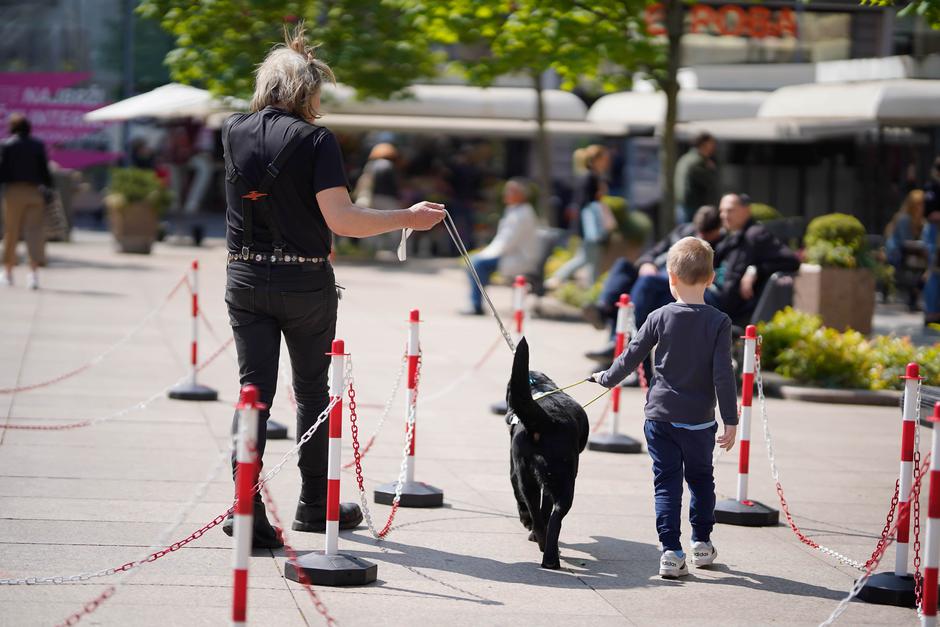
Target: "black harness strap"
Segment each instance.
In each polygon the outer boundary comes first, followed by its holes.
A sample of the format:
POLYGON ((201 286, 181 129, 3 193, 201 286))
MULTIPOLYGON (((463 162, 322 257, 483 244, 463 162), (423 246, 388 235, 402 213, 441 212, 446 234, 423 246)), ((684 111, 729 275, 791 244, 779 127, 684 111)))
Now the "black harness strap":
MULTIPOLYGON (((279 151, 273 160, 266 166, 265 173, 259 186, 241 195, 241 202, 243 229, 241 254, 243 259, 247 259, 253 243, 253 203, 261 201, 259 208, 264 213, 268 228, 271 233, 275 257, 282 258, 285 245, 282 233, 278 225, 275 212, 266 201, 281 171, 295 151, 318 127, 306 123, 279 151)), ((231 123, 223 129, 222 138, 228 180, 234 183, 241 177, 236 165, 230 148, 229 135, 231 123)))

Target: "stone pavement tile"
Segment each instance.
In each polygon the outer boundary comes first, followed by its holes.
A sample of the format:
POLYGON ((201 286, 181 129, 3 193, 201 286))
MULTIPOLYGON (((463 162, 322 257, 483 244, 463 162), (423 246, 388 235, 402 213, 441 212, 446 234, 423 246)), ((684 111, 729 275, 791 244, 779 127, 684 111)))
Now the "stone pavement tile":
MULTIPOLYGON (((179 507, 195 486, 187 481, 166 481, 158 479, 142 480, 131 480, 118 477, 89 482, 80 477, 65 478, 57 477, 0 477, 0 497, 24 497, 51 500, 60 499, 68 501, 72 499, 99 499, 110 502, 120 501, 165 503, 162 507, 171 508, 179 507)), ((223 503, 232 497, 232 482, 223 473, 209 487, 204 502, 214 502, 223 503)))
MULTIPOLYGON (((202 451, 215 447, 215 441, 205 424, 197 422, 168 424, 164 422, 138 422, 130 424, 126 420, 120 419, 80 429, 52 432, 29 430, 11 430, 6 435, 5 444, 12 446, 36 446, 45 448, 52 447, 66 449, 100 448, 102 440, 106 439, 110 447, 119 449, 182 450, 188 449, 202 451)), ((11 422, 17 424, 49 425, 62 423, 62 418, 50 419, 24 418, 13 416, 11 422)))

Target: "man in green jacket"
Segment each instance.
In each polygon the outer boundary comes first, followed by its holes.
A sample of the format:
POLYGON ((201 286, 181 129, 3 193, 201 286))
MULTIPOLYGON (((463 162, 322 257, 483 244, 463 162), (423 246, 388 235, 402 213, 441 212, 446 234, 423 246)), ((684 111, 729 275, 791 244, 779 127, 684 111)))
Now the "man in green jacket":
POLYGON ((675 187, 677 207, 676 218, 679 223, 691 222, 695 211, 701 206, 718 204, 719 196, 719 173, 714 157, 716 146, 716 139, 706 131, 697 136, 688 152, 681 157, 677 163, 675 175, 675 187))

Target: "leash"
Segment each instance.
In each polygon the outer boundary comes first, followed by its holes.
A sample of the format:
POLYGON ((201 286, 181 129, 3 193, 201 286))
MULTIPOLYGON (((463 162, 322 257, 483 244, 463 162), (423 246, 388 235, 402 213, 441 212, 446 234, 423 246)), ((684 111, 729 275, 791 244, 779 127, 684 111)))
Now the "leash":
POLYGON ((590 379, 584 379, 563 387, 553 390, 546 392, 540 393, 533 397, 533 400, 538 400, 557 393, 564 391, 582 384, 588 382, 590 379))
POLYGON ((595 397, 587 403, 582 406, 586 408, 610 392, 611 392, 612 388, 607 388, 601 393, 595 397))
POLYGON ((449 211, 445 210, 445 219, 443 222, 447 231, 458 250, 466 265, 473 280, 476 284, 484 298, 492 314, 495 319, 501 333, 511 352, 515 353, 515 345, 510 335, 491 300, 483 284, 472 263, 468 252, 461 238, 449 211))

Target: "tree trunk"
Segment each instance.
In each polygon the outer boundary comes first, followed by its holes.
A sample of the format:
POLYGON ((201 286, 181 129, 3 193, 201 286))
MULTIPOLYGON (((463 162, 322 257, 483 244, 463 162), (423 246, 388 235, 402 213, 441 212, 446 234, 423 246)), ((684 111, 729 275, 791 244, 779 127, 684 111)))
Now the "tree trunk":
POLYGON ((661 165, 661 197, 657 222, 658 233, 661 238, 675 227, 675 175, 677 155, 675 136, 675 128, 677 120, 678 100, 678 72, 681 60, 681 42, 684 26, 682 0, 666 0, 666 24, 668 44, 667 57, 667 73, 661 85, 666 97, 666 110, 663 124, 660 155, 661 165))
POLYGON ((541 73, 535 72, 533 78, 536 93, 537 121, 536 147, 538 192, 537 211, 543 217, 549 225, 555 226, 555 216, 551 213, 550 201, 552 189, 550 144, 546 128, 546 119, 543 92, 543 78, 541 73))

